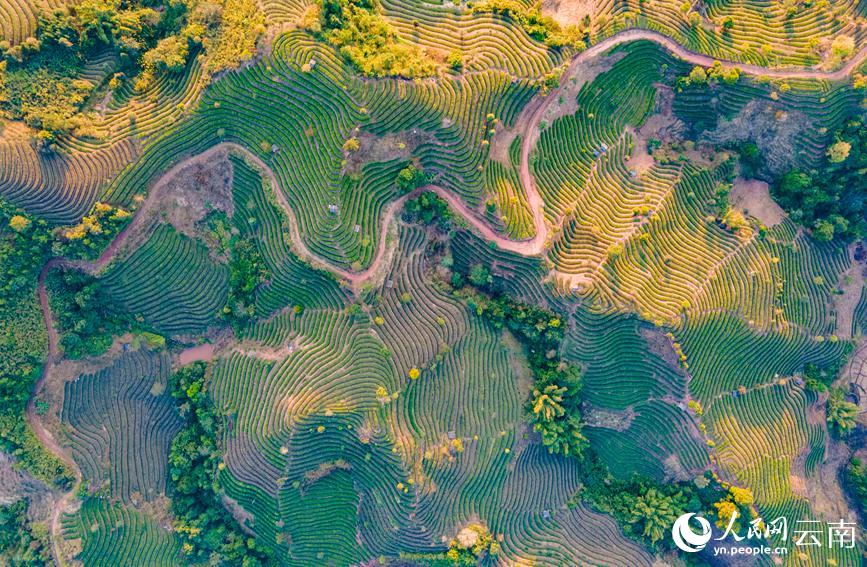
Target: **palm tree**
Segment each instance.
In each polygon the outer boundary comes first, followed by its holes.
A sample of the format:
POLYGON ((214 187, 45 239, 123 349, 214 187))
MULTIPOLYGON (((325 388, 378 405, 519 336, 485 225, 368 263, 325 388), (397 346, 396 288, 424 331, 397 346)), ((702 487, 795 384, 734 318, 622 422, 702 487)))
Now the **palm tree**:
POLYGON ((841 435, 845 434, 854 429, 856 422, 856 418, 859 412, 859 408, 856 404, 846 401, 843 390, 839 388, 833 388, 827 402, 827 422, 841 435))
POLYGON ((534 427, 535 431, 540 433, 544 445, 549 448, 549 452, 566 456, 572 455, 580 456, 587 443, 587 439, 581 432, 583 425, 578 417, 571 415, 564 419, 557 419, 549 421, 541 420, 537 421, 534 427))
POLYGON ((654 488, 649 488, 646 493, 635 501, 631 523, 640 523, 644 526, 642 533, 654 544, 661 540, 670 529, 676 519, 683 511, 676 501, 676 497, 664 495, 654 488))
POLYGON ((540 420, 547 421, 553 421, 556 417, 561 417, 565 414, 565 410, 562 405, 566 388, 555 385, 550 385, 545 387, 542 391, 534 390, 533 412, 540 420))
POLYGON ((540 433, 543 444, 550 450, 548 452, 560 454, 564 450, 563 443, 565 437, 563 424, 559 421, 539 421, 534 425, 534 430, 540 433))

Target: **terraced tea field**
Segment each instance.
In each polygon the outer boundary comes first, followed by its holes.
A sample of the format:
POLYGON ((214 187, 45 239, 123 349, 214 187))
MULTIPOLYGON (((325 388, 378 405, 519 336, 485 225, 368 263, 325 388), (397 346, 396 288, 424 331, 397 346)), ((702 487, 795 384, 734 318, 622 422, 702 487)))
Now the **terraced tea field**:
POLYGON ((740 0, 696 2, 289 0, 154 3, 0 1, 0 329, 1 457, 53 486, 42 505, 16 480, 8 502, 26 500, 28 513, 9 521, 17 538, 0 537, 0 563, 20 564, 26 546, 36 565, 581 565, 728 564, 738 549, 766 545, 774 553, 744 558, 744 564, 863 565, 863 536, 804 547, 797 530, 809 521, 824 539, 833 521, 857 526, 867 512, 857 461, 863 452, 867 287, 866 129, 867 15, 861 3, 740 0), (785 535, 765 528, 787 520, 785 535))

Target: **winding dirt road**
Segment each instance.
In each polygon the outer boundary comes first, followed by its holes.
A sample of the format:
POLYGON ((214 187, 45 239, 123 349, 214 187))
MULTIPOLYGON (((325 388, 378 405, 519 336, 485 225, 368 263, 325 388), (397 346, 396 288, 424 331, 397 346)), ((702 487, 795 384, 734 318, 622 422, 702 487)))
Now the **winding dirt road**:
MULTIPOLYGON (((56 565, 65 564, 60 547, 60 517, 74 497, 82 481, 80 469, 41 421, 35 410, 35 400, 50 378, 52 367, 59 359, 58 335, 54 325, 45 285, 48 272, 59 267, 77 269, 92 273, 98 273, 113 259, 130 236, 138 231, 162 191, 179 171, 195 163, 205 161, 222 152, 236 152, 258 169, 271 183, 276 200, 288 217, 292 249, 299 257, 346 280, 355 288, 368 281, 381 269, 388 250, 388 236, 399 211, 407 199, 425 190, 435 192, 480 235, 504 250, 527 256, 542 254, 548 243, 549 229, 544 217, 544 202, 530 173, 529 158, 538 138, 538 127, 549 106, 556 103, 563 86, 544 97, 536 98, 525 107, 516 121, 522 140, 519 175, 533 215, 535 237, 525 240, 512 240, 496 232, 477 211, 472 209, 452 193, 437 185, 428 185, 390 202, 382 216, 382 228, 374 258, 366 270, 355 272, 336 266, 312 253, 304 242, 294 213, 275 174, 267 164, 243 146, 228 142, 221 143, 199 154, 182 160, 161 175, 153 185, 129 224, 95 261, 86 261, 55 258, 46 263, 39 276, 37 290, 48 338, 48 355, 43 371, 27 407, 27 418, 37 436, 47 449, 70 467, 76 478, 71 490, 58 499, 52 511, 51 522, 52 551, 56 565)), ((670 38, 654 31, 633 29, 618 33, 594 45, 576 56, 570 65, 566 77, 615 46, 634 41, 645 40, 654 42, 688 63, 708 67, 716 62, 714 58, 688 50, 670 38)), ((768 68, 728 61, 719 62, 726 68, 736 67, 744 74, 781 79, 807 79, 839 81, 851 75, 867 57, 866 45, 839 69, 832 71, 798 68, 768 68)))

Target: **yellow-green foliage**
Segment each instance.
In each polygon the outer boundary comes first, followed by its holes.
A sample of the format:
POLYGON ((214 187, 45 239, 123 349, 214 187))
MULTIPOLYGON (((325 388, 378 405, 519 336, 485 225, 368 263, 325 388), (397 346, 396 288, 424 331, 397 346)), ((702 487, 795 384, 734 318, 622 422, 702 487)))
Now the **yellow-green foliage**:
POLYGON ((548 16, 543 16, 537 4, 529 8, 515 0, 484 0, 473 5, 472 11, 476 13, 490 12, 501 15, 518 23, 533 38, 544 43, 550 47, 558 48, 567 46, 580 50, 586 49, 585 34, 578 26, 572 25, 563 27, 555 20, 548 16))
POLYGON ((42 68, 32 72, 18 71, 6 73, 0 70, 0 102, 4 107, 6 117, 22 120, 30 126, 39 130, 40 138, 49 140, 60 134, 85 128, 89 122, 77 112, 92 90, 92 84, 84 80, 63 77, 42 68))
POLYGON ((323 33, 326 40, 333 45, 365 75, 377 77, 396 76, 410 78, 433 76, 436 72, 436 65, 420 47, 402 42, 393 27, 372 7, 364 7, 345 1, 331 1, 326 5, 321 3, 304 17, 304 22, 310 32, 323 33))
POLYGON ((142 60, 143 66, 147 69, 176 72, 181 70, 186 63, 189 50, 189 44, 186 39, 178 36, 169 36, 157 42, 157 46, 145 53, 142 60))
POLYGON ((207 66, 208 70, 215 72, 235 68, 242 62, 251 58, 255 53, 256 43, 265 30, 264 17, 257 4, 254 0, 225 0, 222 13, 221 27, 215 39, 211 40, 207 39, 203 42, 209 54, 207 66))
POLYGON ((729 490, 736 504, 740 506, 752 506, 754 503, 754 497, 752 493, 749 489, 735 486, 731 486, 729 490))
POLYGON ((20 215, 15 215, 10 219, 9 224, 10 228, 11 228, 17 232, 20 233, 24 231, 31 225, 31 221, 27 217, 20 215))
POLYGON ((141 338, 144 342, 147 347, 152 350, 157 350, 165 347, 166 343, 165 337, 161 335, 154 333, 145 331, 140 334, 141 338))
POLYGON ((841 35, 836 37, 832 43, 831 48, 832 55, 836 61, 842 61, 851 55, 855 48, 855 41, 851 36, 841 35))
POLYGON ((839 141, 829 147, 827 154, 831 163, 841 163, 848 157, 851 150, 851 144, 844 141, 839 141))
POLYGON ((715 61, 711 67, 705 68, 698 66, 693 67, 688 76, 681 79, 680 82, 681 86, 702 85, 709 83, 715 84, 721 82, 728 84, 734 84, 740 79, 740 70, 736 67, 724 67, 721 62, 715 61))
POLYGON ((8 94, 6 88, 6 79, 7 61, 0 61, 0 105, 8 101, 8 94))
POLYGON ((478 524, 470 524, 459 531, 455 538, 450 541, 449 548, 446 557, 457 564, 464 558, 474 563, 486 556, 496 556, 499 551, 499 545, 494 539, 491 533, 485 526, 478 524))
POLYGON ((104 232, 103 222, 107 219, 113 223, 117 221, 121 221, 129 217, 130 213, 120 208, 116 208, 104 203, 97 202, 90 213, 82 218, 81 222, 62 231, 63 238, 70 241, 80 240, 89 234, 97 235, 104 232))

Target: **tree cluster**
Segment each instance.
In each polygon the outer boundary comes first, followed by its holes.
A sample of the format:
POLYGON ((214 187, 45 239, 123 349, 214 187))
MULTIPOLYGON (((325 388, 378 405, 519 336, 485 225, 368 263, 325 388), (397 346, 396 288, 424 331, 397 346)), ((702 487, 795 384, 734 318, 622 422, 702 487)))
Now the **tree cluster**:
POLYGON ((856 508, 862 519, 867 518, 867 467, 859 458, 852 458, 842 473, 843 486, 854 501, 856 508))
POLYGON ((217 72, 238 67, 242 62, 251 58, 255 53, 258 40, 265 33, 265 20, 257 2, 253 0, 226 0, 221 12, 222 16, 217 24, 208 23, 216 20, 215 16, 208 19, 208 16, 215 13, 218 6, 202 1, 193 12, 193 23, 199 22, 199 27, 205 31, 199 36, 208 56, 207 69, 212 72, 217 72))
POLYGON ((90 135, 90 120, 78 114, 93 89, 92 84, 79 77, 86 58, 107 49, 116 51, 124 69, 130 71, 136 67, 143 53, 153 46, 165 29, 165 14, 139 3, 122 3, 118 0, 84 0, 74 5, 43 12, 39 16, 36 35, 15 46, 0 41, 0 48, 5 58, 5 73, 0 72, 0 94, 0 108, 10 118, 22 120, 39 131, 39 140, 49 143, 60 135, 74 131, 80 135, 90 135))
MULTIPOLYGON (((578 367, 561 359, 559 353, 565 330, 565 325, 561 316, 544 308, 520 302, 505 295, 489 295, 464 289, 464 295, 470 308, 491 322, 496 329, 509 329, 521 342, 526 349, 529 365, 534 375, 534 388, 526 406, 527 416, 535 431, 540 434, 543 443, 551 453, 581 458, 588 441, 583 434, 580 407, 581 376, 578 367)), ((475 286, 490 289, 491 278, 485 267, 479 269, 477 264, 471 268, 468 278, 475 286)))
POLYGON ((826 405, 826 420, 831 430, 839 436, 844 436, 853 431, 857 425, 857 416, 860 412, 858 405, 852 402, 846 400, 844 391, 840 388, 832 388, 829 395, 826 405))
POLYGON ((58 230, 58 243, 52 247, 55 255, 70 258, 80 258, 94 260, 106 248, 132 219, 131 213, 122 208, 113 206, 107 203, 97 202, 93 206, 88 214, 83 217, 79 223, 58 230))
POLYGON ((415 189, 423 186, 430 182, 430 176, 421 168, 411 163, 398 172, 396 184, 400 192, 403 194, 409 193, 415 189))
POLYGON ((44 524, 35 524, 29 519, 27 514, 29 503, 27 499, 22 499, 10 504, 0 506, 0 564, 21 567, 42 567, 51 563, 50 549, 48 539, 48 530, 44 524))
POLYGON ((255 294, 258 287, 270 277, 270 273, 255 243, 249 238, 236 238, 230 244, 231 251, 229 264, 230 274, 229 289, 227 303, 223 309, 223 316, 237 327, 242 325, 252 319, 255 313, 255 294))
POLYGON ((79 136, 97 136, 92 126, 93 118, 80 114, 95 87, 80 76, 87 58, 109 51, 117 55, 120 66, 108 82, 108 87, 115 90, 125 78, 135 79, 135 89, 142 91, 150 87, 158 76, 183 71, 191 54, 202 48, 207 54, 206 71, 213 72, 234 67, 254 54, 257 40, 264 32, 264 18, 254 0, 83 0, 70 5, 43 12, 39 16, 36 35, 15 46, 0 40, 0 52, 4 59, 0 64, 0 114, 23 121, 38 131, 38 139, 49 149, 56 138, 71 132, 79 136))
POLYGON ((65 356, 72 359, 97 356, 106 352, 110 347, 114 337, 128 330, 132 322, 128 316, 116 309, 112 300, 105 291, 100 280, 77 270, 54 270, 49 275, 46 283, 48 288, 52 311, 56 319, 60 335, 60 343, 65 356))
POLYGON ((733 84, 739 80, 740 76, 740 70, 736 67, 724 67, 719 61, 715 61, 711 67, 706 68, 699 66, 693 67, 689 74, 684 77, 680 77, 677 82, 679 87, 701 87, 709 85, 713 86, 720 83, 733 84))
POLYGON ((52 239, 48 224, 42 219, 34 220, 10 204, 0 201, 0 308, 13 302, 17 298, 33 290, 38 273, 50 254, 52 239))
POLYGON ((175 532, 182 541, 182 551, 192 564, 235 565, 251 567, 273 563, 271 553, 245 532, 228 510, 223 506, 218 489, 217 477, 221 464, 219 441, 223 435, 224 417, 214 405, 206 389, 207 365, 201 362, 183 367, 170 377, 169 386, 185 425, 172 441, 169 456, 170 488, 175 532))
POLYGON ((473 566, 495 557, 499 552, 499 544, 487 528, 480 524, 473 523, 468 525, 459 531, 457 535, 449 543, 449 549, 445 556, 453 565, 462 565, 473 566))
POLYGON ((867 129, 861 116, 856 116, 847 120, 843 127, 834 134, 835 142, 829 146, 825 157, 817 167, 812 169, 794 169, 785 174, 772 188, 774 197, 789 214, 792 219, 812 229, 812 234, 817 240, 826 242, 836 239, 847 241, 856 240, 867 236, 867 178, 864 174, 867 163, 867 129))
POLYGON ((420 223, 428 226, 433 225, 444 231, 450 230, 453 216, 447 202, 432 191, 424 191, 418 195, 415 199, 410 199, 406 201, 405 206, 404 217, 407 221, 420 223))
POLYGON ((842 365, 842 361, 838 361, 830 366, 820 366, 814 363, 807 363, 804 367, 805 388, 817 392, 825 392, 836 378, 842 365))
POLYGON ((306 29, 334 46, 363 74, 375 77, 393 77, 416 78, 436 75, 436 66, 429 56, 419 47, 402 41, 392 26, 377 10, 374 0, 319 0, 303 18, 302 24, 306 29))
POLYGON ((624 480, 613 476, 607 466, 591 451, 582 463, 582 487, 574 496, 570 504, 585 501, 597 510, 611 515, 622 527, 626 535, 653 548, 674 551, 671 538, 667 536, 675 520, 684 513, 692 512, 713 521, 721 529, 725 530, 734 516, 733 529, 740 534, 748 521, 757 517, 753 495, 749 490, 723 482, 712 472, 705 472, 690 482, 682 481, 662 483, 650 478, 637 475, 624 480))
POLYGON ((31 218, 11 205, 0 201, 0 448, 16 457, 20 466, 47 482, 64 485, 71 481, 71 476, 63 463, 45 451, 23 417, 24 408, 41 371, 47 344, 46 334, 36 294, 36 284, 39 272, 50 255, 52 235, 46 222, 31 218))

